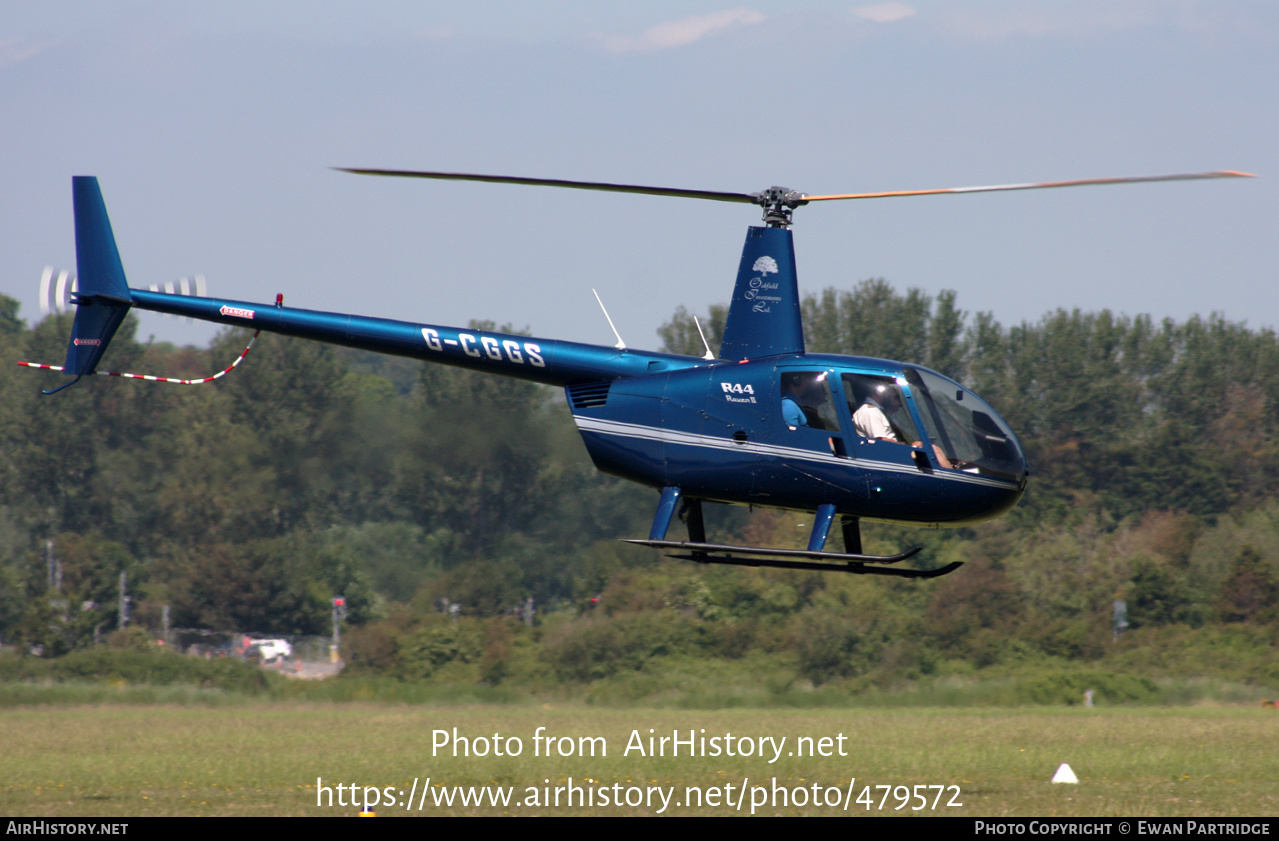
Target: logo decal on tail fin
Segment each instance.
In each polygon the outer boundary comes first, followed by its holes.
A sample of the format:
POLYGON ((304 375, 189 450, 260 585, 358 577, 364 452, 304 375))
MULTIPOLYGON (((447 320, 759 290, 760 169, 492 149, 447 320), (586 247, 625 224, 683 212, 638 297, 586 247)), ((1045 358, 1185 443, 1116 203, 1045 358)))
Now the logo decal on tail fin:
POLYGON ((766 255, 758 258, 753 265, 752 270, 763 274, 779 272, 778 266, 776 262, 772 257, 766 255))

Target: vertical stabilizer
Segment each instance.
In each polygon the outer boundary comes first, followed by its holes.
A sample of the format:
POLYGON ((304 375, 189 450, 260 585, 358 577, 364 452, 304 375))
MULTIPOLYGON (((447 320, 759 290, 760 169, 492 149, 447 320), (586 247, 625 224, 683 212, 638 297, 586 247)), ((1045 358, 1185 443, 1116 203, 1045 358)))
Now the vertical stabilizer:
POLYGON ((76 176, 73 180, 73 190, 78 281, 78 294, 73 300, 77 308, 63 373, 76 376, 92 373, 131 306, 131 298, 103 198, 96 177, 76 176))
POLYGON ((772 227, 752 227, 748 230, 719 356, 724 359, 741 360, 783 354, 805 352, 791 230, 772 227))

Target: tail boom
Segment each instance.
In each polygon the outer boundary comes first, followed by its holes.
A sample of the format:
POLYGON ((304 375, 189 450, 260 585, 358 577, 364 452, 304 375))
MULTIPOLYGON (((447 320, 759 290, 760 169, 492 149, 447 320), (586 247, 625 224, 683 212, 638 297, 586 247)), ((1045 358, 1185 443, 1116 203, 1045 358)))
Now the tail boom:
POLYGON ((262 304, 230 300, 184 296, 132 289, 132 304, 138 308, 372 351, 489 372, 560 387, 576 382, 642 375, 658 371, 683 369, 708 364, 699 358, 529 337, 477 329, 460 328, 285 307, 280 304, 262 304))

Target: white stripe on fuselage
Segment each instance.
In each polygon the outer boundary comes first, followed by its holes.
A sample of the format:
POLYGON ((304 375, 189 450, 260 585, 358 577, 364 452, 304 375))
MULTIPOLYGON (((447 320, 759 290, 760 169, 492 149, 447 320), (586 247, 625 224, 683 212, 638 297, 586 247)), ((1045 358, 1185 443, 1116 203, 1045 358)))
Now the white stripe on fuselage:
POLYGON ((1015 489, 1016 484, 959 471, 945 470, 923 473, 916 466, 875 460, 862 457, 846 458, 816 451, 749 441, 740 442, 730 439, 636 424, 604 420, 575 415, 574 420, 580 431, 645 440, 660 441, 671 444, 717 450, 752 453, 782 459, 798 460, 885 472, 900 473, 1005 489, 1015 489))

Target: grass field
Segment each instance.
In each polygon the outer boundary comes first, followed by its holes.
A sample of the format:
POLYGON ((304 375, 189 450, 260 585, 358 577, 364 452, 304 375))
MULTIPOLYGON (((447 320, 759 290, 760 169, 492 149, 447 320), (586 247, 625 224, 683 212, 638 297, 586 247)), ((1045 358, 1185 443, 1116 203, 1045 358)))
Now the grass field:
POLYGON ((11 708, 3 711, 4 751, 0 764, 0 813, 33 817, 187 815, 354 815, 349 786, 376 788, 379 800, 391 795, 399 805, 377 807, 378 816, 429 814, 656 814, 668 798, 663 814, 748 815, 756 798, 755 814, 843 814, 845 797, 851 814, 869 814, 993 816, 1244 816, 1279 814, 1279 713, 1257 709, 1136 709, 685 711, 575 707, 462 707, 274 702, 230 706, 122 705, 11 708), (707 754, 732 734, 734 755, 670 756, 650 756, 625 750, 635 730, 647 751, 650 727, 654 736, 707 737, 707 754), (435 806, 455 786, 512 787, 511 804, 435 806), (453 757, 451 744, 432 754, 434 740, 455 729, 490 755, 453 757), (1079 785, 1049 784, 1056 767, 1066 761, 1079 776, 1079 785), (331 792, 333 806, 317 806, 317 777, 331 792), (492 755, 493 734, 501 734, 504 755, 522 747, 518 756, 492 755), (557 739, 550 743, 533 740, 539 726, 557 739), (803 749, 830 756, 793 756, 800 736, 803 749), (690 805, 690 786, 701 792, 702 806, 690 805), (572 806, 564 801, 570 778, 574 787, 572 806), (417 779, 412 809, 404 808, 417 779), (426 777, 431 787, 420 810, 426 777), (585 751, 596 736, 594 757, 585 751))

